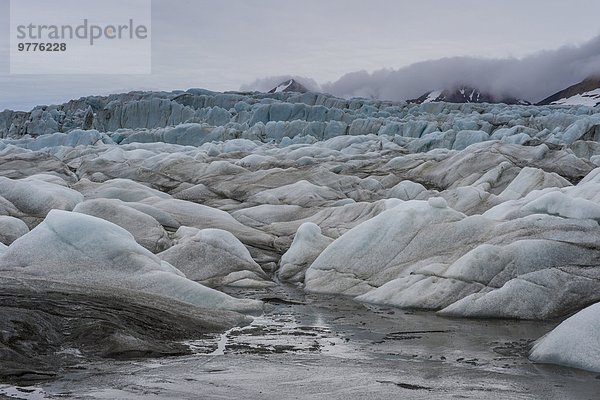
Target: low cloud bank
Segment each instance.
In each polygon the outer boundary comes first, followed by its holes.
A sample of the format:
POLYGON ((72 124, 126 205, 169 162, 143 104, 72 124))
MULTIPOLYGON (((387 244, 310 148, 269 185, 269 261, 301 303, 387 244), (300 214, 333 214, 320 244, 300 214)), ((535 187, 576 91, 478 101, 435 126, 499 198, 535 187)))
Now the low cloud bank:
POLYGON ((482 59, 467 57, 456 57, 420 62, 397 70, 383 69, 373 72, 359 71, 346 74, 336 81, 319 85, 313 80, 305 77, 281 76, 264 78, 243 86, 242 90, 267 91, 289 78, 294 78, 311 90, 324 91, 340 97, 367 97, 388 100, 405 100, 418 97, 429 91, 448 88, 461 84, 469 85, 498 96, 508 95, 533 102, 537 102, 555 93, 592 75, 600 75, 600 35, 579 46, 566 46, 553 50, 542 51, 523 58, 491 59, 482 59))

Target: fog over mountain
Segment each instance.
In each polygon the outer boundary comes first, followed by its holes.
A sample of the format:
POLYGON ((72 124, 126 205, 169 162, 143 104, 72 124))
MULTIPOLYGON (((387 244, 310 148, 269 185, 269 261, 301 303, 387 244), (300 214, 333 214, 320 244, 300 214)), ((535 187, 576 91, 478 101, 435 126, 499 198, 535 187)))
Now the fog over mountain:
POLYGON ((579 46, 569 45, 553 50, 544 50, 522 58, 487 59, 468 57, 454 57, 420 62, 398 69, 382 69, 370 73, 364 70, 348 73, 336 81, 323 84, 319 87, 312 79, 293 76, 268 77, 243 86, 242 90, 253 90, 266 91, 286 79, 293 78, 311 89, 324 91, 340 97, 366 97, 387 100, 405 100, 419 97, 429 91, 449 88, 459 84, 471 86, 498 96, 512 96, 533 102, 537 102, 552 94, 584 79, 589 76, 600 73, 600 35, 579 46))

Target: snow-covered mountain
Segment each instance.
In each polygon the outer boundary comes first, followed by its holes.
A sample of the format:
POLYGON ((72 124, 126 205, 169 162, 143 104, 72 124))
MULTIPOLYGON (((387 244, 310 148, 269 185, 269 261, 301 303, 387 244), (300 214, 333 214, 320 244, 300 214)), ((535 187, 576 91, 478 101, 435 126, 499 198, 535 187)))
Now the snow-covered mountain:
POLYGON ((600 76, 588 78, 557 93, 539 102, 538 105, 576 105, 595 106, 600 105, 600 76))
POLYGON ((509 96, 496 96, 482 91, 476 88, 465 85, 461 85, 451 89, 438 90, 429 92, 414 100, 409 100, 409 102, 421 104, 423 103, 436 102, 465 103, 502 103, 511 105, 514 104, 529 104, 528 102, 521 99, 514 98, 509 96))
POLYGON ((297 92, 304 93, 309 92, 307 88, 293 79, 283 82, 276 87, 270 90, 268 93, 291 92, 297 92))

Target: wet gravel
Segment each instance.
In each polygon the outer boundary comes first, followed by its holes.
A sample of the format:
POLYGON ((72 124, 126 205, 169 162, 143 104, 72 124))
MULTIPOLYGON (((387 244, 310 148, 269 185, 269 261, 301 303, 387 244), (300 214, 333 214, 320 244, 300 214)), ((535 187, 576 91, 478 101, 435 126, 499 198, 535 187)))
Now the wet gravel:
POLYGON ((543 322, 451 319, 439 317, 432 313, 378 307, 356 303, 346 298, 308 295, 293 287, 280 286, 262 290, 227 290, 233 295, 264 300, 272 306, 266 314, 255 319, 251 325, 233 328, 222 334, 206 336, 197 340, 182 342, 192 350, 192 355, 154 359, 120 361, 114 360, 86 361, 54 380, 27 388, 30 393, 18 392, 18 386, 0 385, 0 394, 18 398, 135 399, 259 398, 264 399, 386 399, 391 398, 414 399, 597 399, 600 392, 600 376, 585 371, 531 363, 526 356, 533 341, 552 329, 558 322, 543 322))

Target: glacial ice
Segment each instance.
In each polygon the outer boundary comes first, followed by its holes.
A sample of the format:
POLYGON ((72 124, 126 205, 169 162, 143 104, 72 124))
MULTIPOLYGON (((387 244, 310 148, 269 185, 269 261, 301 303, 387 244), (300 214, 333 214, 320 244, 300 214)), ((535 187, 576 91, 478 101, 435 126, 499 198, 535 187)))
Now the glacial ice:
POLYGON ((207 229, 199 230, 192 228, 180 228, 176 234, 179 238, 176 244, 158 255, 158 257, 174 266, 184 273, 187 278, 212 287, 221 286, 236 286, 241 281, 245 282, 243 286, 248 287, 250 280, 253 287, 264 287, 273 285, 266 274, 252 258, 248 250, 234 235, 227 231, 216 229, 207 229))
POLYGON ((159 210, 168 214, 176 220, 180 225, 192 227, 200 229, 216 228, 228 231, 245 244, 258 247, 267 247, 273 245, 274 237, 268 234, 241 224, 225 211, 220 210, 203 205, 175 199, 147 199, 144 204, 148 204, 159 210))
POLYGON ((0 215, 0 243, 8 246, 17 239, 22 236, 28 233, 29 229, 27 225, 21 220, 12 216, 0 215))
POLYGON ((73 187, 84 195, 86 199, 102 198, 111 199, 117 199, 126 202, 139 202, 151 198, 167 199, 172 197, 166 194, 148 187, 144 185, 130 180, 118 179, 108 180, 101 183, 95 183, 86 179, 82 179, 77 183, 73 187))
POLYGON ((66 147, 88 146, 106 144, 114 144, 113 140, 105 133, 101 133, 95 130, 85 130, 77 129, 66 133, 56 132, 42 135, 31 138, 10 140, 4 140, 0 145, 0 150, 4 149, 8 146, 14 146, 30 150, 40 150, 44 149, 50 151, 56 151, 55 148, 66 147))
POLYGON ((91 199, 78 204, 73 210, 75 212, 91 215, 113 223, 123 228, 133 235, 135 241, 145 248, 153 253, 159 253, 172 245, 171 240, 161 224, 151 216, 127 205, 127 203, 112 199, 91 199))
POLYGON ((407 201, 416 199, 419 195, 427 190, 423 185, 407 180, 406 180, 399 183, 387 191, 390 198, 396 198, 407 201))
POLYGON ((322 235, 321 230, 318 225, 310 222, 306 222, 300 226, 289 249, 281 258, 280 263, 280 267, 277 273, 279 279, 283 281, 294 282, 304 282, 304 274, 308 268, 314 261, 333 241, 332 239, 322 235))
POLYGON ((415 233, 441 223, 463 220, 464 215, 448 208, 433 207, 428 202, 412 201, 397 206, 355 227, 336 240, 321 253, 306 272, 305 284, 308 291, 326 293, 336 293, 348 295, 361 295, 397 276, 395 269, 400 269, 401 259, 409 260, 417 254, 422 255, 421 249, 412 250, 410 246, 430 246, 425 242, 419 243, 415 238, 415 233))
POLYGON ((329 201, 333 201, 343 199, 343 195, 330 188, 316 185, 304 180, 295 183, 263 191, 251 196, 247 201, 260 204, 291 204, 306 207, 316 206, 325 204, 329 201))
POLYGON ((40 225, 24 236, 16 240, 4 253, 0 258, 0 276, 15 277, 20 279, 37 280, 45 280, 104 290, 108 293, 114 288, 137 291, 173 299, 204 308, 212 308, 248 312, 256 312, 262 309, 261 301, 235 299, 225 294, 201 285, 186 278, 183 273, 154 255, 136 243, 133 236, 122 228, 102 219, 78 213, 56 210, 52 210, 40 225))
POLYGON ((600 254, 597 242, 600 238, 596 222, 588 219, 566 219, 536 214, 504 222, 495 221, 481 216, 468 217, 449 208, 442 198, 431 198, 429 202, 409 201, 357 226, 339 238, 322 252, 306 272, 306 289, 310 291, 358 296, 358 300, 381 304, 437 310, 444 314, 457 316, 543 319, 563 315, 596 297, 597 283, 589 277, 598 273, 595 261, 600 254))
MULTIPOLYGON (((259 303, 235 299, 198 284, 264 287, 276 280, 302 285, 306 291, 350 295, 363 302, 433 310, 449 316, 536 319, 559 318, 599 301, 600 217, 600 108, 516 105, 383 102, 359 98, 347 100, 316 93, 220 93, 194 89, 183 92, 140 92, 83 98, 63 105, 40 106, 28 113, 0 112, 0 242, 10 245, 0 259, 1 275, 50 281, 59 280, 109 291, 112 286, 170 297, 203 307, 259 311, 259 303)), ((582 335, 590 334, 591 325, 583 325, 582 335)))
POLYGON ((600 303, 596 303, 580 311, 564 321, 557 327, 535 343, 530 354, 530 359, 535 362, 554 364, 597 372, 600 372, 600 331, 600 303))
POLYGON ((57 209, 70 211, 79 203, 83 201, 83 197, 79 192, 64 186, 44 181, 33 177, 17 180, 13 180, 8 178, 0 177, 0 196, 12 203, 18 210, 35 220, 42 219, 53 209, 57 209))
POLYGON ((517 176, 506 188, 499 196, 503 200, 512 200, 524 197, 534 190, 542 190, 542 189, 555 187, 560 188, 570 186, 572 186, 571 183, 556 173, 547 173, 543 170, 536 168, 526 167, 521 170, 517 176))

